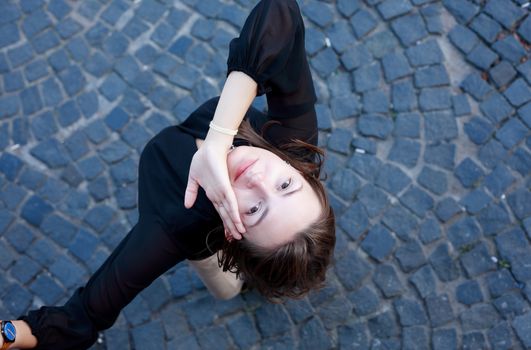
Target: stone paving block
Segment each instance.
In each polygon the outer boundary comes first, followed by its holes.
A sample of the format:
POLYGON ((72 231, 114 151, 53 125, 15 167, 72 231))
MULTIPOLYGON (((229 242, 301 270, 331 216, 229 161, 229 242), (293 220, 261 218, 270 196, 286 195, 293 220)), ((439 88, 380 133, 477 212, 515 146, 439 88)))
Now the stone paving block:
POLYGON ((7 51, 7 56, 12 67, 16 68, 30 61, 34 56, 32 48, 29 44, 24 44, 15 48, 14 48, 7 51))
POLYGON ((340 64, 338 59, 332 48, 326 48, 320 52, 310 60, 311 65, 320 76, 324 78, 336 71, 340 64))
POLYGON ((12 131, 11 136, 13 144, 24 145, 28 144, 29 132, 28 121, 20 117, 19 118, 15 118, 12 122, 12 131))
POLYGON ((378 64, 372 64, 370 65, 361 67, 354 71, 353 77, 354 75, 355 88, 357 92, 364 92, 376 88, 378 88, 381 80, 381 72, 380 68, 378 64))
POLYGON ((115 164, 110 167, 111 176, 116 186, 120 186, 124 184, 130 183, 135 181, 137 177, 136 168, 137 170, 137 164, 131 158, 127 158, 115 164))
POLYGON ((350 170, 346 169, 342 169, 336 173, 332 179, 331 185, 334 191, 345 200, 351 200, 354 196, 359 190, 361 183, 357 178, 355 174, 350 170))
POLYGON ((415 71, 415 76, 414 74, 415 81, 415 85, 417 88, 432 87, 447 85, 449 85, 450 81, 444 65, 434 65, 425 68, 421 68, 415 71))
MULTIPOLYGON (((390 82, 408 75, 412 73, 412 69, 411 69, 405 56, 401 53, 394 52, 386 55, 382 58, 382 64, 386 81, 390 82)), ((389 1, 396 1, 394 0, 386 0, 389 1)))
MULTIPOLYGON (((153 321, 146 323, 132 329, 131 333, 132 333, 133 344, 137 347, 142 347, 149 350, 161 349, 165 347, 164 332, 162 325, 160 321, 153 321)), ((217 338, 218 341, 221 341, 221 338, 217 338)), ((211 330, 214 335, 215 330, 211 330)), ((226 343, 224 341, 220 344, 226 343)))
POLYGON ((486 4, 484 11, 495 19, 502 24, 505 28, 510 29, 514 28, 515 23, 525 16, 525 11, 517 6, 511 2, 506 2, 502 0, 489 0, 486 4))
POLYGON ((518 219, 522 220, 527 217, 531 215, 531 192, 522 188, 516 190, 510 194, 509 194, 508 198, 508 202, 513 212, 518 219))
POLYGON ((54 115, 50 112, 44 112, 34 117, 30 126, 31 129, 34 136, 37 140, 42 140, 48 138, 54 134, 58 131, 57 125, 55 121, 54 115))
POLYGON ((481 13, 471 22, 470 27, 473 30, 481 37, 489 43, 492 44, 496 39, 502 30, 502 27, 495 21, 485 14, 481 13))
MULTIPOLYGON (((495 240, 496 246, 498 251, 502 258, 509 260, 515 256, 519 254, 528 254, 529 246, 524 233, 520 228, 515 228, 513 229, 496 235, 495 240)), ((512 272, 514 273, 515 266, 512 266, 512 272)))
POLYGON ((290 329, 290 322, 288 317, 284 309, 279 305, 275 305, 271 304, 269 305, 262 305, 255 311, 255 315, 257 323, 258 328, 260 332, 263 337, 269 337, 280 334, 284 333, 290 329))
POLYGON ((395 121, 393 135, 400 137, 405 137, 418 139, 420 136, 420 115, 417 113, 400 113, 396 116, 395 121))
POLYGON ((447 190, 448 185, 447 180, 445 173, 428 167, 424 167, 421 172, 417 177, 417 181, 420 185, 429 190, 433 193, 439 195, 444 194, 447 190))
POLYGON ((388 95, 384 92, 380 90, 370 90, 372 91, 367 91, 363 93, 363 101, 362 99, 363 107, 363 111, 367 113, 379 113, 386 114, 389 109, 389 99, 388 95))
POLYGON ((502 87, 508 84, 515 77, 517 73, 515 69, 513 68, 512 64, 505 60, 503 60, 492 68, 490 69, 489 74, 491 78, 496 84, 498 87, 502 87))
MULTIPOLYGON (((286 309, 290 315, 292 320, 297 324, 301 322, 310 318, 315 312, 310 304, 307 299, 302 299, 298 300, 287 300, 284 305, 286 309)), ((250 327, 251 324, 252 326, 252 322, 249 318, 249 324, 245 327, 250 327)), ((231 330, 231 325, 229 322, 229 330, 231 330)), ((241 319, 243 320, 244 316, 237 319, 237 320, 241 319)), ((239 322, 238 320, 234 323, 239 322)), ((253 331, 256 333, 256 330, 253 331)), ((235 335, 233 332, 233 336, 235 335)), ((252 329, 251 332, 252 335, 252 329)))
POLYGON ((357 199, 361 202, 367 211, 370 217, 374 217, 380 213, 389 203, 387 197, 384 192, 383 192, 376 187, 371 184, 366 184, 368 185, 363 186, 357 195, 357 199))
POLYGON ((454 247, 456 249, 460 249, 477 241, 481 236, 481 231, 476 222, 477 221, 470 217, 464 217, 453 223, 448 229, 447 234, 448 238, 454 247))
POLYGON ((100 14, 100 18, 106 22, 111 25, 115 25, 120 18, 123 14, 128 8, 128 4, 125 1, 115 0, 100 14))
POLYGON ((445 282, 452 281, 460 277, 460 272, 459 267, 456 260, 453 259, 450 255, 448 246, 446 243, 442 243, 433 251, 429 258, 429 261, 435 272, 440 281, 445 282))
POLYGON ((376 137, 380 139, 386 139, 391 132, 393 128, 393 121, 386 117, 376 114, 363 114, 358 121, 358 129, 361 134, 365 136, 369 136, 376 137))
POLYGON ((416 14, 412 14, 403 16, 391 21, 391 27, 404 46, 410 46, 416 43, 428 35, 423 21, 420 15, 416 14))
POLYGON ((531 171, 531 155, 522 148, 517 148, 512 155, 507 163, 512 169, 517 171, 524 176, 531 171))
MULTIPOLYGON (((42 101, 41 96, 36 86, 32 86, 23 90, 19 94, 20 102, 24 115, 29 115, 39 111, 44 107, 42 101)), ((8 110, 7 115, 8 115, 15 109, 8 105, 8 110)))
POLYGON ((490 119, 494 122, 498 123, 502 121, 508 117, 514 112, 513 108, 502 95, 497 93, 492 93, 487 99, 480 103, 480 110, 490 119))
POLYGON ((18 157, 12 154, 8 153, 2 153, 0 156, 0 170, 9 181, 15 180, 18 175, 24 164, 22 160, 18 157))
POLYGON ((437 329, 434 329, 432 335, 432 346, 434 350, 452 350, 457 349, 457 335, 455 329, 450 329, 441 328, 437 329))
POLYGON ((524 105, 524 106, 519 108, 518 111, 519 116, 526 125, 531 128, 531 102, 524 105))
POLYGON ((420 150, 421 146, 418 142, 406 139, 397 138, 394 142, 388 155, 388 159, 402 164, 409 168, 413 168, 417 163, 418 159, 420 155, 420 150))
POLYGON ((66 289, 70 289, 80 284, 84 280, 85 276, 85 271, 82 266, 67 256, 63 255, 64 256, 59 256, 57 260, 49 267, 49 271, 56 277, 66 289))
POLYGON ((349 252, 334 265, 334 270, 337 275, 338 279, 347 290, 353 290, 360 287, 367 276, 372 272, 373 268, 366 261, 366 260, 359 257, 358 253, 353 252, 349 252))
POLYGON ((474 161, 469 158, 465 158, 456 168, 454 174, 459 180, 464 187, 469 188, 475 186, 481 179, 484 175, 483 171, 474 161))
POLYGON ((30 292, 26 289, 17 284, 10 284, 5 290, 6 294, 3 299, 3 304, 6 309, 15 317, 17 317, 13 315, 19 315, 23 314, 27 310, 30 305, 32 300, 32 296, 30 292))
POLYGON ((87 224, 98 232, 101 232, 110 222, 114 215, 112 209, 105 205, 98 205, 89 210, 85 216, 84 220, 87 224))
POLYGON ((78 67, 73 65, 69 66, 59 73, 59 78, 66 92, 70 97, 76 94, 85 86, 86 82, 84 75, 78 67))
POLYGON ((84 65, 84 69, 91 74, 97 77, 101 77, 108 72, 111 68, 111 64, 109 60, 101 53, 98 51, 92 55, 85 60, 84 65))
POLYGON ((492 47, 501 57, 512 62, 513 64, 517 64, 526 57, 526 52, 525 48, 521 45, 519 41, 512 36, 507 36, 497 41, 496 41, 492 47))
POLYGON ((392 85, 392 94, 391 92, 392 100, 392 105, 394 110, 402 112, 407 111, 411 111, 417 107, 417 98, 415 90, 410 80, 405 80, 396 83, 392 85))
MULTIPOLYGON (((41 228, 46 235, 54 240, 58 244, 62 246, 67 247, 73 238, 77 230, 75 226, 61 217, 55 214, 51 214, 42 222, 41 228)), ((44 249, 38 248, 41 246, 47 248, 48 244, 43 242, 41 245, 34 248, 36 252, 44 252, 44 249)), ((48 264, 50 260, 55 260, 56 257, 50 256, 51 257, 43 261, 37 260, 42 263, 47 262, 48 264)), ((47 256, 47 253, 42 256, 47 256)))
POLYGON ((437 221, 433 218, 429 218, 420 224, 418 235, 423 244, 428 244, 437 240, 441 237, 441 230, 437 221))
POLYGON ((368 39, 366 40, 365 45, 371 54, 376 58, 380 59, 389 53, 395 51, 400 47, 400 43, 392 32, 388 30, 383 30, 370 35, 368 39))
POLYGON ((527 312, 526 314, 519 316, 515 317, 512 321, 512 326, 518 337, 522 343, 526 347, 531 347, 531 312, 527 312))
POLYGON ((100 177, 93 180, 89 183, 87 188, 89 192, 93 199, 97 202, 99 202, 109 197, 110 193, 107 180, 103 177, 100 177))
POLYGON ((140 6, 136 9, 136 15, 149 22, 154 23, 158 21, 163 15, 166 11, 166 7, 158 2, 154 0, 147 0, 142 2, 140 6))
POLYGON ((518 33, 529 43, 531 43, 531 20, 528 16, 520 25, 518 29, 518 33))
POLYGON ((83 28, 83 26, 77 21, 71 18, 65 18, 67 19, 63 20, 57 24, 55 28, 58 33, 61 37, 63 39, 68 39, 80 32, 83 28))
POLYGON ((431 39, 417 45, 409 47, 405 52, 408 59, 412 66, 416 67, 421 66, 427 65, 438 64, 443 62, 443 54, 436 41, 431 39))
MULTIPOLYGON (((155 29, 150 38, 157 44, 161 47, 165 47, 169 45, 172 39, 175 35, 177 31, 174 27, 170 25, 165 22, 161 22, 155 29)), ((208 25, 207 23, 200 23, 200 27, 204 25, 202 33, 197 31, 195 24, 193 29, 194 35, 201 39, 206 40, 210 39, 212 32, 213 28, 208 25)))
POLYGON ((154 105, 163 110, 170 110, 178 103, 177 97, 172 89, 162 86, 158 86, 153 89, 148 96, 150 100, 154 105))
POLYGON ((378 338, 389 338, 394 336, 398 336, 399 330, 396 324, 395 319, 391 311, 385 311, 368 320, 368 327, 373 337, 378 338))
POLYGON ((4 235, 4 236, 8 243, 10 243, 13 248, 20 254, 25 252, 35 238, 35 234, 26 226, 18 223, 12 225, 4 235))
MULTIPOLYGON (((152 46, 148 44, 146 44, 138 49, 135 53, 135 56, 138 60, 146 65, 152 64, 154 61, 158 59, 160 55, 158 51, 152 46)), ((173 47, 174 46, 170 47, 169 52, 173 53, 172 49, 173 47)))
POLYGON ((384 227, 380 225, 372 226, 367 235, 360 245, 363 250, 372 257, 380 262, 385 260, 386 258, 394 249, 396 241, 388 230, 384 227))
POLYGON ((375 312, 379 309, 380 305, 380 301, 376 293, 370 288, 366 286, 362 286, 362 287, 348 294, 348 298, 352 303, 353 308, 355 313, 359 316, 363 316, 368 315, 375 312))
POLYGON ((412 349, 425 349, 429 348, 429 337, 426 328, 427 327, 416 326, 410 327, 403 328, 403 333, 402 344, 403 348, 412 349))
POLYGON ((92 26, 92 28, 85 32, 84 36, 87 41, 91 46, 99 48, 101 47, 103 42, 108 35, 110 31, 105 25, 100 22, 99 22, 92 26))
POLYGON ((384 264, 378 264, 376 268, 372 277, 374 283, 378 287, 385 297, 389 298, 400 295, 405 292, 405 288, 400 280, 397 275, 395 270, 392 265, 384 264))
POLYGON ((55 78, 50 78, 46 80, 41 84, 41 91, 43 95, 43 101, 45 105, 50 107, 59 105, 59 103, 64 99, 63 95, 58 83, 55 78))
POLYGON ((428 319, 425 311, 422 305, 416 301, 411 299, 403 298, 393 300, 393 305, 399 317, 400 323, 403 327, 418 325, 423 325, 427 323, 428 319))
POLYGON ((353 324, 349 324, 338 327, 338 342, 340 347, 342 348, 365 349, 369 348, 369 340, 367 334, 367 328, 364 323, 358 322, 353 324))
POLYGON ((74 187, 80 186, 79 185, 82 181, 83 183, 83 178, 77 168, 74 164, 70 164, 62 171, 61 176, 61 180, 63 180, 71 186, 74 187))
POLYGON ((389 192, 395 195, 407 186, 411 181, 409 177, 399 168, 390 164, 386 164, 381 167, 381 169, 377 176, 376 181, 376 185, 389 192))
POLYGON ((456 294, 456 300, 461 303, 465 305, 470 305, 478 303, 483 301, 483 296, 479 285, 476 280, 469 280, 464 282, 457 286, 455 294, 456 294))
POLYGON ((88 19, 94 18, 101 8, 102 5, 95 0, 88 0, 79 7, 78 12, 83 16, 88 19))
POLYGON ((299 344, 302 348, 308 348, 314 346, 320 348, 327 348, 332 346, 332 341, 323 327, 323 323, 317 318, 311 318, 300 330, 300 334, 301 340, 299 344))
POLYGON ((466 57, 467 61, 468 61, 478 68, 482 70, 488 70, 499 58, 497 54, 493 51, 489 49, 485 44, 479 43, 470 51, 466 57))
MULTIPOLYGON (((527 60, 527 61, 521 64, 516 67, 517 71, 531 84, 531 70, 530 72, 531 65, 531 61, 527 60)), ((531 24, 531 22, 528 17, 528 19, 524 22, 531 24)))
POLYGON ((504 95, 509 101, 513 106, 518 107, 522 105, 531 99, 531 89, 527 83, 521 78, 516 80, 505 90, 504 95))
POLYGON ((4 90, 7 92, 11 92, 18 91, 24 88, 25 86, 24 82, 23 77, 20 71, 15 71, 3 75, 4 90))
POLYGON ((415 216, 401 206, 399 205, 393 205, 386 210, 382 218, 382 223, 389 228, 401 239, 406 241, 410 239, 411 233, 414 232, 417 227, 417 220, 415 216))
POLYGON ((47 275, 41 274, 29 285, 29 289, 36 295, 42 299, 46 304, 51 305, 57 303, 64 294, 64 289, 53 279, 47 275))
POLYGON ((305 43, 306 52, 311 56, 315 55, 318 52, 325 47, 326 43, 326 37, 321 31, 311 27, 306 28, 305 43))
POLYGON ((415 239, 407 242, 403 245, 398 248, 395 252, 395 256, 399 262, 401 267, 404 272, 409 272, 419 267, 425 263, 426 259, 423 253, 422 248, 419 243, 415 239))
POLYGON ((401 203, 413 212, 418 216, 422 218, 425 216, 426 212, 432 208, 434 203, 433 198, 428 194, 424 191, 417 187, 411 186, 399 199, 401 203))
POLYGON ((79 120, 81 116, 81 114, 77 106, 74 101, 70 100, 65 103, 58 108, 57 115, 57 119, 60 125, 64 127, 69 126, 79 120))
POLYGON ((347 232, 352 239, 356 240, 367 228, 369 224, 366 211, 359 201, 351 205, 343 215, 339 218, 338 223, 341 228, 347 232))
POLYGON ((321 130, 331 130, 332 126, 332 118, 330 109, 325 105, 323 104, 316 104, 315 107, 317 118, 318 129, 321 130))
POLYGON ((471 94, 474 98, 478 100, 482 100, 486 98, 489 93, 493 91, 492 87, 487 84, 481 77, 478 73, 473 73, 469 75, 462 81, 461 86, 465 91, 471 94))
POLYGON ((41 10, 37 10, 26 17, 23 21, 22 25, 22 29, 25 35, 29 38, 33 37, 48 27, 53 23, 47 13, 41 10))
POLYGON ((498 197, 502 195, 507 189, 516 179, 512 175, 508 168, 504 165, 500 164, 501 165, 496 166, 492 172, 485 177, 484 182, 485 186, 494 196, 498 197))
POLYGON ((369 12, 363 9, 358 11, 351 17, 350 22, 355 34, 358 39, 361 39, 375 28, 377 24, 375 17, 369 12))
POLYGON ((516 316, 525 313, 527 306, 526 302, 523 298, 520 293, 509 293, 498 298, 494 301, 494 305, 503 318, 508 319, 512 319, 516 316))
POLYGON ((47 51, 60 45, 60 40, 58 36, 55 32, 49 29, 44 32, 38 35, 32 39, 31 43, 37 53, 41 54, 47 51))
POLYGON ((63 198, 70 189, 67 184, 63 182, 52 177, 48 177, 45 182, 43 186, 38 190, 37 194, 45 200, 50 202, 55 205, 63 198))
POLYGON ((422 88, 419 97, 419 105, 422 111, 429 111, 436 110, 447 109, 451 108, 451 97, 448 88, 444 87, 435 87, 431 88, 422 88))
POLYGON ((56 71, 60 71, 69 66, 69 59, 65 49, 62 48, 55 51, 48 57, 48 61, 53 69, 56 71))
POLYGON ((137 39, 140 35, 146 32, 149 28, 144 22, 143 20, 136 16, 133 16, 127 23, 124 27, 122 31, 123 33, 133 40, 137 39))
POLYGON ((0 199, 3 204, 2 206, 11 211, 15 211, 23 200, 26 198, 27 193, 24 189, 19 186, 10 183, 5 186, 0 195, 0 199))
POLYGON ((338 326, 347 322, 352 316, 352 307, 349 300, 345 297, 341 296, 333 299, 333 300, 322 305, 317 309, 317 314, 318 318, 322 321, 324 325, 323 330, 332 331, 338 326))
POLYGON ((82 175, 88 180, 92 180, 98 176, 105 169, 105 165, 97 156, 91 156, 93 157, 86 158, 77 163, 79 169, 82 175))
POLYGON ((488 271, 496 269, 496 263, 491 259, 491 255, 488 250, 487 246, 483 242, 478 244, 471 250, 461 255, 460 259, 463 267, 467 274, 470 278, 475 277, 488 271))
POLYGON ((349 94, 345 95, 332 98, 330 102, 331 109, 333 113, 334 119, 340 120, 355 116, 359 112, 361 107, 359 102, 357 96, 353 94, 349 94))
POLYGON ((151 134, 147 132, 143 126, 136 122, 132 122, 125 126, 121 132, 121 136, 126 143, 130 146, 136 149, 140 152, 152 136, 151 134))
POLYGON ((38 264, 26 256, 21 256, 10 269, 10 273, 16 280, 22 284, 26 284, 36 276, 40 272, 41 268, 38 264))
POLYGON ((383 162, 376 157, 371 155, 364 154, 354 153, 348 162, 348 167, 352 169, 363 177, 363 178, 371 180, 375 178, 376 174, 378 174, 383 162))
POLYGON ((336 52, 341 53, 343 52, 352 44, 351 41, 353 37, 352 32, 349 25, 347 21, 336 21, 331 27, 326 30, 327 36, 331 42, 332 47, 336 52))
POLYGON ((82 62, 88 57, 90 50, 83 38, 79 37, 78 37, 71 39, 66 46, 65 46, 70 56, 71 56, 73 60, 78 62, 82 62))
MULTIPOLYGON (((425 113, 424 117, 425 119, 425 135, 426 139, 430 142, 435 142, 446 141, 451 140, 457 138, 458 134, 457 125, 455 118, 450 112, 444 111, 437 112, 425 113)), ((437 88, 433 88, 433 92, 429 92, 437 94, 437 88)), ((422 93, 421 95, 421 106, 422 104, 422 93)), ((424 91, 429 89, 423 89, 424 91)))
POLYGON ((53 139, 49 139, 42 142, 30 149, 30 154, 41 161, 51 168, 59 168, 67 165, 69 161, 64 148, 57 140, 53 139))
MULTIPOLYGON (((467 212, 471 214, 476 214, 488 205, 491 200, 491 196, 490 198, 483 189, 480 188, 470 192, 465 196, 462 199, 459 203, 465 207, 467 212)), ((480 225, 481 223, 481 214, 480 216, 480 225)), ((485 230, 485 227, 482 228, 485 230)))
POLYGON ((464 311, 460 315, 460 319, 464 332, 475 330, 488 329, 492 327, 496 324, 499 319, 497 312, 491 304, 475 304, 470 308, 464 311))
POLYGON ((447 294, 441 294, 439 295, 433 295, 427 296, 426 300, 426 304, 430 321, 432 326, 435 327, 441 326, 447 323, 455 318, 449 299, 447 294))
POLYGON ((501 143, 492 138, 491 140, 480 148, 478 153, 479 159, 485 167, 490 168, 494 168, 501 161, 505 160, 507 157, 507 150, 503 147, 501 143))
POLYGON ((377 8, 384 20, 389 20, 395 17, 403 15, 411 11, 413 8, 411 4, 408 0, 385 0, 378 5, 377 8))
POLYGON ((488 339, 490 344, 493 349, 510 349, 513 345, 511 330, 510 326, 508 322, 500 322, 495 326, 488 331, 488 339))
POLYGON ((458 22, 463 23, 469 22, 479 11, 479 7, 471 2, 464 0, 444 0, 443 3, 449 12, 456 18, 458 22))

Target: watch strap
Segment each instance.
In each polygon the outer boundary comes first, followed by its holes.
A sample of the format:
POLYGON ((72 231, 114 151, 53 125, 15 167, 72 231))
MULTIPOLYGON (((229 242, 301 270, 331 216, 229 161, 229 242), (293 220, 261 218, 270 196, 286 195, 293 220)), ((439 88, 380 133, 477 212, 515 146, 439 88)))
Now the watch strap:
POLYGON ((0 349, 1 350, 7 350, 8 348, 12 343, 8 342, 5 341, 5 338, 4 341, 4 342, 1 348, 0 349))

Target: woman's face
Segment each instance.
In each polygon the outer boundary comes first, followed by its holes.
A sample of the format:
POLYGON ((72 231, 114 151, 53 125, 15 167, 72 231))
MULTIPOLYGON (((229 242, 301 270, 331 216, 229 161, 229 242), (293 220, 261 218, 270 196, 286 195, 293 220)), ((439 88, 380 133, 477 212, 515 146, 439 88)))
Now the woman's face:
POLYGON ((295 234, 301 231, 315 221, 321 213, 321 203, 310 185, 298 171, 272 152, 258 147, 240 146, 229 153, 227 160, 230 180, 238 202, 241 219, 246 229, 243 237, 250 242, 258 246, 269 248, 276 247, 293 239, 295 234))

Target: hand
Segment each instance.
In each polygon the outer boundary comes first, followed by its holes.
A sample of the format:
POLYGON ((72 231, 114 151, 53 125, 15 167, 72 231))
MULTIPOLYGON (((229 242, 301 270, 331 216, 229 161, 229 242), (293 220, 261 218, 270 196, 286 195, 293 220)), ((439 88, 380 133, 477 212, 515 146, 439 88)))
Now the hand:
POLYGON ((204 189, 207 196, 214 206, 223 221, 227 238, 241 239, 245 229, 241 221, 236 198, 231 186, 227 166, 227 155, 232 143, 232 137, 210 133, 192 159, 185 195, 184 203, 186 208, 191 208, 196 201, 199 185, 204 189))

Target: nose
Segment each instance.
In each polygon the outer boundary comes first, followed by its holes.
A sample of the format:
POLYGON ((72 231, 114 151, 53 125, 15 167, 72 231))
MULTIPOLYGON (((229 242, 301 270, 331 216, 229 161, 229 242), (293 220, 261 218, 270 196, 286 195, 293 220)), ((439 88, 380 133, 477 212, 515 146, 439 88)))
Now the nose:
POLYGON ((250 174, 249 175, 247 178, 247 186, 248 188, 261 187, 263 188, 264 186, 264 176, 262 172, 259 172, 250 174))

